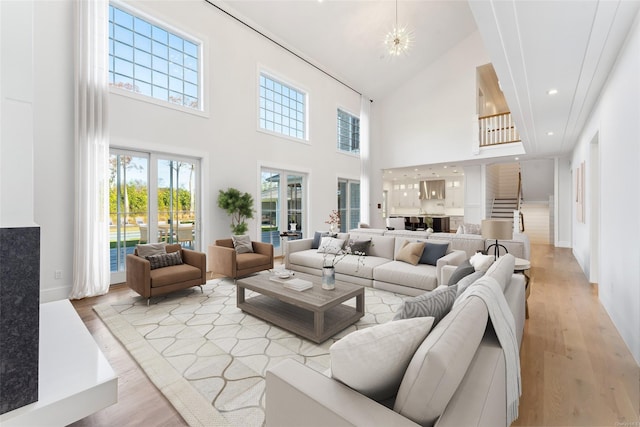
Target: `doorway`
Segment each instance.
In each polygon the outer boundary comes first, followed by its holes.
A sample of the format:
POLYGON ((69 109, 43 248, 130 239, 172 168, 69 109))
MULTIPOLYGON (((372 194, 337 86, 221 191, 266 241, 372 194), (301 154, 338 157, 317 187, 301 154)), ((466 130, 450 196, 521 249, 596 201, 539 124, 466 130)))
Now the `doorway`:
POLYGON ((261 228, 260 238, 262 242, 271 243, 274 247, 274 256, 283 256, 281 245, 280 234, 284 231, 291 231, 297 234, 295 238, 304 238, 306 210, 305 206, 307 179, 305 174, 290 171, 261 168, 261 185, 260 206, 261 228))
POLYGON ((200 160, 163 154, 112 148, 110 152, 109 185, 109 213, 110 217, 109 234, 111 283, 123 283, 126 279, 126 255, 133 253, 137 244, 164 242, 181 244, 184 248, 200 250, 199 202, 200 160))

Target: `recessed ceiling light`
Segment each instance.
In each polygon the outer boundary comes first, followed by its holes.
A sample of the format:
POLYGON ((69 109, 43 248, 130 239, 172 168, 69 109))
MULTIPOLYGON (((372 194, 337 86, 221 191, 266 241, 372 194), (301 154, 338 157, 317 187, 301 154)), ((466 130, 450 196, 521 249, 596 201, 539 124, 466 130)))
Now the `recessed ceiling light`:
POLYGON ((515 161, 518 161, 519 159, 519 157, 515 157, 515 161))
POLYGON ((545 134, 548 136, 550 136, 554 135, 554 132, 553 131, 549 131, 545 134))
POLYGON ((558 90, 553 88, 551 90, 550 88, 547 92, 548 95, 554 95, 558 93, 558 90))
POLYGON ((447 167, 447 165, 444 165, 443 168, 446 169, 447 167))
POLYGON ((415 170, 417 173, 418 169, 419 168, 414 168, 414 172, 415 170))

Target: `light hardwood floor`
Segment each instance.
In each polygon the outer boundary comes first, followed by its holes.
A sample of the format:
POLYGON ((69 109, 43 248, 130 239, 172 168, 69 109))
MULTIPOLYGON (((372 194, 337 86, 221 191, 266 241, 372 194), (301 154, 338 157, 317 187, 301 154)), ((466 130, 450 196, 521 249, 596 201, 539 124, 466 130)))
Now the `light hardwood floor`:
MULTIPOLYGON (((520 403, 520 416, 512 426, 640 426, 640 370, 596 296, 598 286, 588 283, 569 249, 556 248, 546 245, 532 245, 531 293, 528 301, 530 318, 526 322, 521 354, 523 393, 520 403)), ((93 305, 115 301, 132 295, 132 291, 122 285, 116 285, 108 295, 72 302, 76 309, 119 376, 119 396, 118 403, 78 422, 73 426, 181 426, 186 425, 180 416, 150 381, 92 310, 93 305)))

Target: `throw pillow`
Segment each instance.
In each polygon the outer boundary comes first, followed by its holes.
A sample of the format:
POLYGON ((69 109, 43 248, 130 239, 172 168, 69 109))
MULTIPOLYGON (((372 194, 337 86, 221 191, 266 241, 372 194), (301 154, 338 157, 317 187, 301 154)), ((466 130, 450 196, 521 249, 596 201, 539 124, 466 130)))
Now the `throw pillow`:
POLYGON ((474 267, 475 271, 481 271, 486 272, 493 263, 494 261, 494 255, 485 255, 479 252, 475 253, 469 260, 472 266, 474 267))
POLYGON ((448 283, 449 286, 453 285, 459 282, 463 278, 473 273, 475 270, 468 259, 459 265, 451 276, 448 283))
POLYGON ((137 255, 141 257, 145 257, 160 254, 166 253, 166 245, 165 241, 160 243, 150 244, 138 244, 136 247, 137 255))
POLYGON ((318 253, 333 254, 339 254, 343 247, 345 240, 331 237, 322 237, 319 247, 317 251, 318 253))
POLYGON ((457 285, 452 286, 437 288, 436 290, 414 297, 406 299, 392 320, 397 320, 418 317, 434 317, 433 327, 451 310, 457 294, 457 285))
POLYGON ((164 267, 183 264, 180 250, 175 252, 152 255, 145 257, 150 263, 151 270, 164 267))
POLYGON ((425 244, 424 242, 410 242, 405 240, 402 246, 398 252, 396 256, 396 260, 412 264, 413 265, 417 265, 424 250, 425 244))
POLYGON ((424 250, 420 258, 419 263, 422 264, 426 264, 435 266, 437 264, 437 260, 442 257, 446 254, 449 247, 449 242, 443 243, 425 242, 424 250))
POLYGON ((330 236, 328 232, 320 232, 316 231, 314 235, 312 243, 311 249, 317 249, 319 248, 322 237, 330 236))
POLYGON ((481 271, 477 271, 470 274, 457 282, 457 288, 456 299, 471 285, 477 281, 480 278, 484 276, 485 272, 481 271))
POLYGON ((351 240, 349 244, 350 249, 351 253, 361 256, 366 256, 369 254, 369 250, 371 245, 371 239, 368 240, 356 241, 351 240))
POLYGON ((369 397, 378 401, 392 397, 396 394, 407 367, 419 345, 423 342, 432 327, 433 319, 429 317, 409 319, 386 323, 353 332, 338 341, 330 347, 331 367, 331 377, 369 397))
POLYGON ((245 253, 254 253, 253 249, 250 235, 232 235, 232 239, 233 243, 235 249, 238 254, 245 253))

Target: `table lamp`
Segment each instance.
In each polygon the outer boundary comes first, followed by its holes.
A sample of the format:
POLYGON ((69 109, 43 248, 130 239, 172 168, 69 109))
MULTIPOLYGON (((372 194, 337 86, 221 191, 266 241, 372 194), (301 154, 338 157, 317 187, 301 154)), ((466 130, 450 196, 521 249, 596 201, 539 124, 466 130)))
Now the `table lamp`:
POLYGON ((513 225, 512 220, 488 219, 481 221, 481 230, 483 238, 493 240, 495 240, 495 244, 491 244, 487 249, 487 254, 493 246, 494 248, 494 259, 497 260, 499 253, 499 249, 500 247, 504 248, 505 252, 508 253, 507 248, 503 245, 498 244, 498 240, 509 240, 513 238, 513 225))

